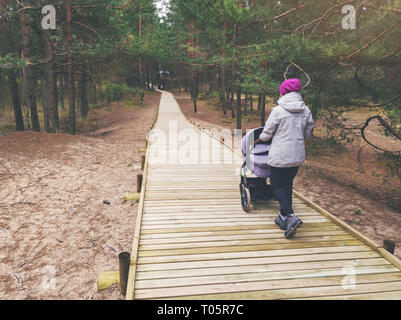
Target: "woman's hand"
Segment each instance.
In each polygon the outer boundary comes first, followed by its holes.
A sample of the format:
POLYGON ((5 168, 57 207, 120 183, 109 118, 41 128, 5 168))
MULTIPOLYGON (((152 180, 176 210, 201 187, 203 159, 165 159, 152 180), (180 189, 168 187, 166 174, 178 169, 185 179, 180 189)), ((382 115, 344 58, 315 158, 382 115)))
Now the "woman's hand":
POLYGON ((261 142, 261 140, 260 139, 256 139, 254 142, 254 146, 255 145, 261 142))

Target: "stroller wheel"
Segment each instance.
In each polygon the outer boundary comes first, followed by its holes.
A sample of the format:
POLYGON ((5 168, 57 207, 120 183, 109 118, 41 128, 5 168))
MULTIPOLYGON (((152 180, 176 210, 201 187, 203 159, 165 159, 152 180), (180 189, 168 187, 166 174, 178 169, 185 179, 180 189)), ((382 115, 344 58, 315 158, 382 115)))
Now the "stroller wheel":
POLYGON ((243 184, 240 184, 241 202, 242 207, 245 212, 248 212, 250 207, 251 199, 250 193, 248 189, 243 186, 243 184))

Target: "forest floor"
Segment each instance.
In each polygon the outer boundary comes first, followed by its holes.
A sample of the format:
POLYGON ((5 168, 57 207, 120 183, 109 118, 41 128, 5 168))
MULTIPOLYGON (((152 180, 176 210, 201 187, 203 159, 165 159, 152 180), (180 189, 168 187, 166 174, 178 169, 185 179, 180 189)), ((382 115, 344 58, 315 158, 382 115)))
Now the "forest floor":
POLYGON ((80 134, 74 136, 60 133, 52 135, 32 132, 8 133, 0 137, 0 299, 123 299, 117 284, 103 292, 97 293, 97 276, 99 272, 118 270, 118 253, 131 250, 134 232, 137 204, 130 202, 123 203, 123 193, 136 191, 136 176, 140 171, 140 149, 146 146, 145 137, 155 119, 160 97, 158 93, 148 93, 142 106, 124 100, 102 110, 92 110, 87 124, 79 126, 80 134))
MULTIPOLYGON (((395 255, 401 258, 401 239, 399 231, 401 230, 401 181, 389 172, 383 160, 379 158, 373 148, 368 146, 364 147, 364 142, 359 141, 349 146, 342 147, 330 144, 321 137, 322 127, 322 121, 317 121, 313 140, 307 144, 307 160, 301 168, 294 182, 296 190, 381 245, 384 239, 390 239, 396 242, 396 248, 395 255), (361 162, 357 162, 359 147, 363 147, 360 157, 361 162)), ((236 126, 236 120, 231 118, 231 111, 227 109, 227 116, 224 116, 217 98, 205 97, 199 100, 197 105, 198 111, 195 115, 193 108, 193 103, 188 94, 175 92, 175 97, 186 117, 200 125, 204 128, 221 130, 227 128, 234 130, 236 126)), ((400 148, 398 143, 382 135, 377 124, 372 124, 367 132, 371 141, 395 150, 400 148)), ((242 123, 244 130, 260 127, 260 114, 255 112, 244 117, 242 123)), ((347 114, 350 124, 364 123, 362 114, 347 114)), ((266 116, 275 105, 271 103, 266 103, 266 116)), ((240 140, 233 143, 239 144, 240 140)))

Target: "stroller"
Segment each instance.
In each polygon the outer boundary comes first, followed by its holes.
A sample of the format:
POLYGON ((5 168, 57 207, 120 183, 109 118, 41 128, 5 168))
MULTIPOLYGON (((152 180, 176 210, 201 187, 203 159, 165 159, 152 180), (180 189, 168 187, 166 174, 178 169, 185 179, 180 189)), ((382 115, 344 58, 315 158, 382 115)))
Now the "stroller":
POLYGON ((251 131, 241 139, 242 153, 244 157, 244 162, 240 170, 241 182, 239 186, 240 190, 242 207, 245 212, 249 211, 251 202, 254 202, 258 200, 269 200, 273 198, 273 192, 270 184, 267 184, 267 180, 270 176, 270 168, 267 164, 268 155, 271 145, 271 140, 254 145, 254 141, 258 139, 264 128, 260 127, 251 131), (247 172, 248 170, 257 177, 247 177, 247 172))

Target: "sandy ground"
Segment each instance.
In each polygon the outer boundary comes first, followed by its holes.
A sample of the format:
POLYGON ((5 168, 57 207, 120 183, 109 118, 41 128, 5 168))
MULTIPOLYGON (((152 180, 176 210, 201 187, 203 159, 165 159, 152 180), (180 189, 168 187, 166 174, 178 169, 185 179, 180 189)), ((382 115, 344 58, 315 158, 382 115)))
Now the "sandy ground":
POLYGON ((96 288, 97 274, 102 271, 118 270, 118 253, 131 250, 137 207, 137 203, 123 203, 123 193, 136 191, 136 176, 140 171, 140 156, 139 149, 144 147, 146 134, 155 118, 159 101, 159 94, 145 96, 145 107, 126 108, 118 103, 114 106, 113 111, 105 116, 108 126, 90 134, 73 136, 62 134, 51 135, 28 132, 0 136, 0 299, 122 299, 117 285, 106 291, 98 293, 96 288), (111 204, 103 204, 105 199, 111 204))
MULTIPOLYGON (((319 205, 344 221, 373 240, 381 246, 384 239, 390 239, 396 242, 395 255, 401 259, 401 214, 382 203, 374 200, 365 194, 345 185, 349 181, 355 183, 364 181, 364 187, 380 192, 379 186, 373 178, 367 184, 366 176, 356 174, 357 167, 356 163, 343 162, 350 159, 346 157, 335 157, 328 154, 321 158, 317 158, 312 161, 308 159, 304 166, 300 168, 299 172, 294 182, 295 189, 319 205), (328 178, 322 177, 322 170, 324 170, 328 178)), ((235 129, 235 123, 224 123, 221 110, 214 110, 203 102, 198 103, 198 113, 194 115, 192 102, 186 94, 176 94, 176 100, 180 105, 186 117, 199 124, 204 128, 214 128, 220 130, 226 128, 235 129), (213 118, 212 122, 206 121, 213 118)), ((248 123, 245 118, 243 125, 245 129, 256 127, 260 124, 248 123)), ((365 161, 365 170, 369 170, 378 163, 365 161)), ((234 144, 240 144, 236 140, 234 144)), ((378 168, 374 168, 377 173, 378 168)))

